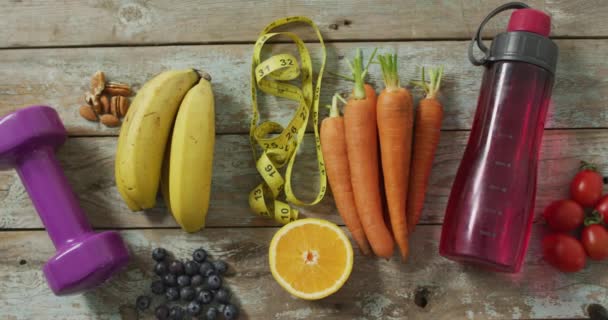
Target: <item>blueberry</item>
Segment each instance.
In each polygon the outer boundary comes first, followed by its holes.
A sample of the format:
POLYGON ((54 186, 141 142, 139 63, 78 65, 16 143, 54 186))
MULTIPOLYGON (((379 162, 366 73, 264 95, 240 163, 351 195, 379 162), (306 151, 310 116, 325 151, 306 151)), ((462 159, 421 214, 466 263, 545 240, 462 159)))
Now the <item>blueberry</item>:
POLYGON ((213 264, 214 268, 217 272, 217 273, 221 275, 225 273, 227 271, 228 267, 228 265, 223 261, 214 261, 213 264))
POLYGON ((162 276, 168 273, 169 269, 168 267, 168 263, 165 261, 161 261, 157 263, 156 262, 154 269, 155 274, 159 275, 157 276, 162 276))
POLYGON ((136 308, 142 311, 147 309, 150 307, 151 299, 149 296, 141 295, 143 296, 139 296, 136 301, 136 308))
POLYGON ((205 262, 201 264, 199 268, 199 274, 203 276, 207 277, 211 274, 208 272, 210 272, 214 273, 215 271, 213 265, 209 262, 205 262))
POLYGON ((230 301, 230 293, 227 289, 223 288, 221 288, 215 293, 215 297, 218 302, 223 303, 229 303, 230 301))
POLYGON ((172 274, 167 274, 163 277, 163 281, 165 285, 169 287, 173 287, 177 285, 177 279, 176 275, 172 274))
POLYGON ((197 301, 201 302, 203 304, 210 304, 213 299, 213 294, 209 291, 201 291, 197 296, 197 301))
POLYGON ((211 307, 207 310, 206 315, 207 320, 215 320, 217 317, 218 311, 215 307, 211 307))
POLYGON ((231 304, 227 304, 229 305, 226 305, 223 311, 224 316, 226 320, 232 320, 237 318, 238 316, 239 311, 238 311, 237 307, 231 304))
POLYGON ((193 301, 188 304, 187 309, 188 313, 193 316, 196 316, 200 314, 202 310, 202 308, 199 302, 193 301))
POLYGON ((200 266, 200 264, 199 263, 195 261, 190 260, 186 262, 184 266, 185 272, 186 274, 191 276, 197 274, 199 270, 200 266))
POLYGON ((191 286, 195 287, 203 285, 204 279, 200 274, 199 276, 198 274, 191 277, 191 286))
POLYGON ((154 280, 151 284, 151 290, 154 294, 159 295, 161 295, 165 293, 166 289, 164 284, 163 281, 159 280, 155 281, 154 280))
POLYGON ((191 277, 187 275, 181 275, 177 278, 177 282, 178 286, 183 287, 189 286, 191 282, 191 277))
POLYGON ((195 292, 193 288, 191 287, 182 287, 180 291, 180 298, 185 301, 192 301, 195 297, 195 292))
POLYGON ((221 287, 222 283, 222 279, 217 275, 213 274, 214 275, 210 275, 207 280, 207 286, 211 289, 217 289, 221 287))
POLYGON ((198 297, 200 293, 206 290, 202 285, 200 286, 198 286, 194 287, 195 293, 197 297, 198 297))
POLYGON ((156 318, 160 320, 164 320, 168 319, 169 315, 170 312, 168 307, 165 305, 159 305, 155 310, 155 314, 156 318))
POLYGON ((184 316, 184 310, 179 306, 172 306, 169 313, 169 318, 172 320, 183 320, 184 316))
POLYGON ((152 258, 156 261, 163 261, 167 256, 167 251, 163 248, 155 248, 152 252, 152 258))
POLYGON ((177 301, 179 298, 180 297, 180 293, 178 289, 174 287, 171 287, 167 289, 165 294, 167 299, 170 301, 177 301))
POLYGON ((180 261, 173 261, 169 266, 169 272, 172 274, 176 275, 180 275, 184 273, 184 264, 180 261))
POLYGON ((193 259, 197 262, 202 263, 206 260, 207 256, 207 252, 202 248, 199 248, 193 252, 193 259))

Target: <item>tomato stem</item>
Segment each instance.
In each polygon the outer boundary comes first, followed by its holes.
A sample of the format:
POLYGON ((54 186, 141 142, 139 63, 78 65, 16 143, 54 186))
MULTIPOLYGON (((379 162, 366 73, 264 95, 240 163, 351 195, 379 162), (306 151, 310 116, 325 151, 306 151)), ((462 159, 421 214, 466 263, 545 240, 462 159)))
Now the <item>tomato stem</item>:
POLYGON ((580 171, 588 170, 593 171, 598 171, 597 165, 594 164, 589 162, 583 161, 581 161, 580 166, 580 171))
POLYGON ((595 224, 601 224, 603 221, 603 215, 598 212, 600 211, 594 210, 592 212, 585 217, 584 224, 585 226, 589 226, 595 224))

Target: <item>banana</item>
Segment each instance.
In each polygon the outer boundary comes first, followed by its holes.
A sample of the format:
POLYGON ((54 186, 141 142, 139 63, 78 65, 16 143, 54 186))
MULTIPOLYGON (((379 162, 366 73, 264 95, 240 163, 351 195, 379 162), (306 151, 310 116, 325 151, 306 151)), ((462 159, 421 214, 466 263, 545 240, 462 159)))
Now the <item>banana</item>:
POLYGON ((174 126, 172 135, 168 169, 168 189, 163 192, 174 218, 186 232, 195 232, 204 227, 209 206, 213 156, 215 140, 215 122, 214 99, 209 77, 203 76, 198 84, 188 91, 180 106, 174 126))
POLYGON ((183 98, 187 91, 195 85, 199 78, 198 73, 192 69, 174 70, 163 72, 147 82, 138 92, 131 105, 124 120, 119 136, 115 164, 115 176, 118 189, 122 197, 133 212, 154 207, 159 186, 162 162, 164 157, 165 147, 178 109, 183 98))

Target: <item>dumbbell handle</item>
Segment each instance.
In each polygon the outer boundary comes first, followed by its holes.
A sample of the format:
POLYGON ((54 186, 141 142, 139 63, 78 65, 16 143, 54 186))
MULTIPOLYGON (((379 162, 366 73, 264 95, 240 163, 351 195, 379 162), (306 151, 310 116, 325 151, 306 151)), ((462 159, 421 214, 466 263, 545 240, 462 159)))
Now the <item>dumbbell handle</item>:
POLYGON ((55 156, 55 152, 52 146, 44 146, 34 149, 17 162, 16 169, 50 237, 56 248, 72 243, 93 230, 87 221, 85 213, 80 207, 78 201, 69 184, 55 156))

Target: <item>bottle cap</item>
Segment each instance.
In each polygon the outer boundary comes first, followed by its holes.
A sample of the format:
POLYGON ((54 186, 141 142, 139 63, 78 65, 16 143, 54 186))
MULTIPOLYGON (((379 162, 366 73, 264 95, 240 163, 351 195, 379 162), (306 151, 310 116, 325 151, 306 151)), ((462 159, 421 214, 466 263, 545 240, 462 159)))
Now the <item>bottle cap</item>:
POLYGON ((551 28, 551 19, 545 12, 529 8, 513 11, 509 21, 507 31, 511 32, 514 31, 523 31, 538 34, 547 37, 549 36, 551 28))
POLYGON ((480 24, 469 46, 468 55, 472 65, 484 65, 498 61, 518 61, 533 64, 555 73, 558 55, 558 47, 548 36, 550 32, 551 22, 550 16, 541 11, 533 9, 523 2, 510 2, 499 6, 488 14, 480 24), (508 26, 507 31, 499 34, 493 40, 490 48, 486 47, 481 39, 482 30, 488 21, 501 12, 512 9, 516 9, 512 14, 508 26), (485 56, 481 58, 475 57, 473 50, 476 45, 485 56))

